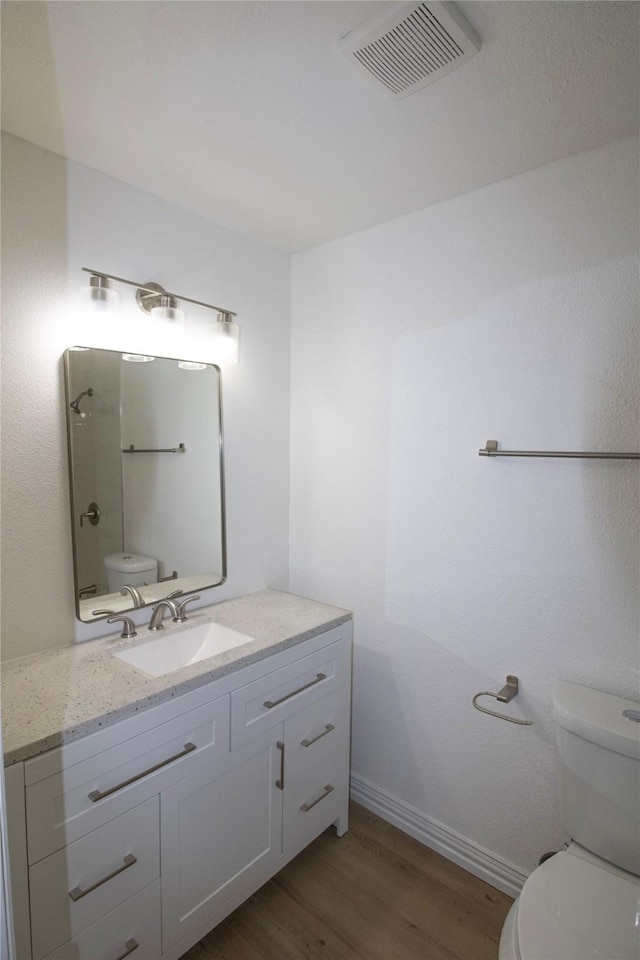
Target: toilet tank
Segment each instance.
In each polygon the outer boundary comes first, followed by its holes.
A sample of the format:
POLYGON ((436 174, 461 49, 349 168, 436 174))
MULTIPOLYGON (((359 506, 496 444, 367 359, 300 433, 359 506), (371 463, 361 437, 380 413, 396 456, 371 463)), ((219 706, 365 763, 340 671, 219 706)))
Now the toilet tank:
POLYGON ((553 697, 553 716, 556 723, 557 742, 560 759, 559 794, 560 815, 564 827, 573 840, 602 858, 636 875, 640 875, 640 721, 640 703, 562 680, 556 682, 553 697))
POLYGON ((119 592, 125 585, 138 586, 156 583, 158 579, 158 564, 155 559, 125 552, 106 556, 104 560, 107 576, 108 589, 110 593, 119 592))

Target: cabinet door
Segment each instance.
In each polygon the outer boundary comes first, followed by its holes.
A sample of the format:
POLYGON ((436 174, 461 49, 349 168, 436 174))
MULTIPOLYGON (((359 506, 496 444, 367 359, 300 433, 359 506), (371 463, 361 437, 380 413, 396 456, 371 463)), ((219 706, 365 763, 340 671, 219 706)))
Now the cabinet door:
POLYGON ((346 830, 348 814, 350 741, 350 708, 349 689, 343 687, 285 721, 284 725, 285 759, 284 822, 284 851, 288 858, 297 853, 334 822, 340 820, 340 835, 346 830))
POLYGON ((275 785, 281 774, 281 751, 277 745, 282 733, 281 727, 162 792, 161 797, 161 866, 163 897, 163 952, 208 919, 212 926, 222 918, 224 903, 265 871, 282 855, 282 791, 275 785))

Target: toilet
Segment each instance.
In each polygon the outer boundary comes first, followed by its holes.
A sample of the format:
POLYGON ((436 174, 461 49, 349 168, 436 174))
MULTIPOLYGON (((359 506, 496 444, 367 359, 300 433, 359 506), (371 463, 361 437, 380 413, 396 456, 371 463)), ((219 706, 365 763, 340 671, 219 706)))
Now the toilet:
POLYGON ((140 586, 157 582, 158 576, 158 562, 152 558, 125 552, 105 556, 104 562, 107 574, 107 584, 109 593, 119 593, 122 588, 127 585, 134 586, 140 586))
POLYGON ((560 762, 559 795, 561 821, 571 840, 568 848, 545 860, 528 878, 505 920, 500 942, 499 960, 636 960, 640 957, 640 703, 565 681, 556 681, 553 698, 553 711, 560 762))

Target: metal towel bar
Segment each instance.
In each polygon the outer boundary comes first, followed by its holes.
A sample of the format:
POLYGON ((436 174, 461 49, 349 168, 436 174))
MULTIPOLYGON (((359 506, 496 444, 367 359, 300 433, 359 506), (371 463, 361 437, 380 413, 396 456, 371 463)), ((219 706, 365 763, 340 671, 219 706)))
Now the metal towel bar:
POLYGON ((534 721, 517 719, 478 705, 477 701, 480 696, 488 696, 493 697, 500 702, 508 703, 518 694, 519 688, 519 684, 518 677, 513 675, 507 675, 505 686, 497 693, 486 691, 482 691, 474 696, 472 702, 475 709, 479 711, 519 725, 532 725, 534 721))
POLYGON ((521 457, 575 458, 612 459, 640 459, 640 453, 628 452, 604 452, 538 451, 518 451, 498 450, 498 441, 488 440, 483 448, 478 451, 480 456, 494 457, 498 456, 521 457))
POLYGON ((180 443, 177 447, 171 448, 137 448, 132 444, 127 448, 122 448, 122 453, 126 454, 143 453, 186 453, 186 447, 184 443, 180 443))

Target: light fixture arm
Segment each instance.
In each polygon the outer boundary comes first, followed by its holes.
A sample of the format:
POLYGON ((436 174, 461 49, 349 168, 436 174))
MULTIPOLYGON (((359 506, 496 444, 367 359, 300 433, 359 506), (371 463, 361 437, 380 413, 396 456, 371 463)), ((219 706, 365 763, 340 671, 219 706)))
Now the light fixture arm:
MULTIPOLYGON (((82 267, 82 271, 88 273, 93 276, 105 278, 134 287, 151 297, 157 298, 159 294, 158 286, 151 287, 146 284, 128 280, 124 278, 109 274, 102 271, 82 267)), ((227 317, 236 317, 237 313, 231 310, 163 290, 161 295, 170 297, 183 302, 190 303, 210 309, 227 317)))

